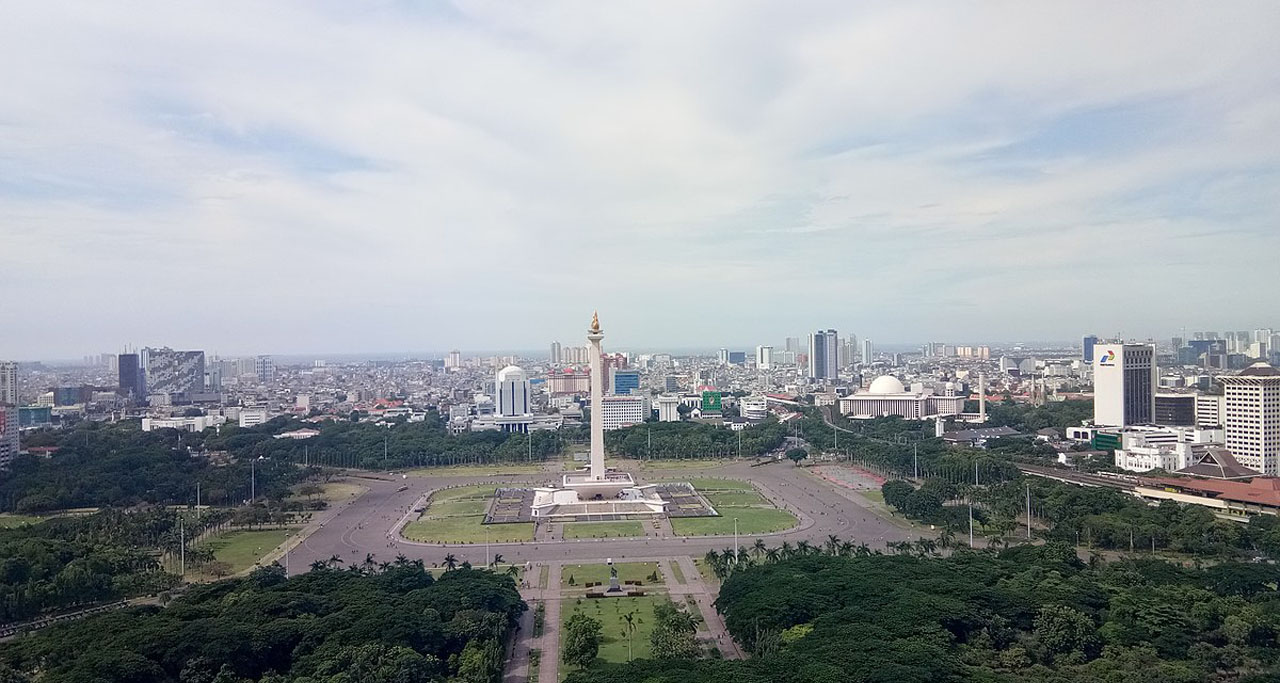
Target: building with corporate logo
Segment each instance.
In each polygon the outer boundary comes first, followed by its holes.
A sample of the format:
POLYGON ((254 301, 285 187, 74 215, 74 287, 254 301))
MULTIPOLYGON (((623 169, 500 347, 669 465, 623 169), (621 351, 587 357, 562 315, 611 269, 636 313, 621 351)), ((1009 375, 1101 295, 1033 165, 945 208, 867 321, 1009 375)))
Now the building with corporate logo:
POLYGON ((1154 344, 1117 344, 1097 344, 1094 348, 1094 423, 1099 426, 1122 427, 1153 424, 1155 419, 1155 390, 1157 383, 1154 344))

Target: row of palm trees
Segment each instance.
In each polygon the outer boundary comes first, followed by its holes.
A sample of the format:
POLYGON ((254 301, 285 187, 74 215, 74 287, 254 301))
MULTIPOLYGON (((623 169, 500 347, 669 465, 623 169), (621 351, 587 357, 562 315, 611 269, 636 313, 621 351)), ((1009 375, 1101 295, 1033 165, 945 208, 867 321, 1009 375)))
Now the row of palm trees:
MULTIPOLYGON (((346 566, 348 570, 369 574, 382 572, 394 567, 416 566, 424 569, 424 561, 420 559, 410 560, 402 554, 398 554, 393 561, 376 562, 374 553, 367 553, 363 561, 346 566)), ((448 553, 442 562, 433 564, 437 568, 442 567, 447 571, 474 568, 468 561, 459 562, 454 554, 448 553)), ((309 567, 313 570, 336 569, 342 567, 345 563, 341 556, 334 554, 327 560, 316 560, 309 567)), ((500 553, 494 555, 487 569, 494 572, 503 561, 504 557, 500 553)), ((504 574, 515 577, 518 572, 516 565, 510 565, 505 569, 504 574)))
MULTIPOLYGON (((881 550, 871 548, 865 543, 855 543, 842 539, 835 535, 829 535, 823 542, 816 544, 802 539, 793 545, 785 541, 777 547, 768 547, 762 539, 756 539, 751 546, 730 547, 718 552, 710 549, 702 558, 717 578, 723 580, 735 570, 762 564, 771 564, 799 557, 818 555, 826 555, 840 557, 865 557, 884 554, 881 550)), ((929 557, 939 556, 942 550, 954 546, 954 533, 943 533, 939 539, 921 538, 914 541, 887 542, 886 547, 890 554, 929 557)))

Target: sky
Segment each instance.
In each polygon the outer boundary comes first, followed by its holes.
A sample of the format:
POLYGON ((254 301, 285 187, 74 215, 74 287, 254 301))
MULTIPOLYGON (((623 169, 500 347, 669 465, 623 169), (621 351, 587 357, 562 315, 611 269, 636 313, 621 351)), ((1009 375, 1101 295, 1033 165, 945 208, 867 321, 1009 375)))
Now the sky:
POLYGON ((1280 328, 1280 40, 1280 2, 660 2, 118 2, 11 3, 0 33, 0 358, 48 359, 165 345, 224 354, 543 348, 553 340, 579 344, 595 309, 614 348, 772 345, 821 327, 889 342, 1075 339, 1088 332, 1146 338, 1191 330, 1280 328))

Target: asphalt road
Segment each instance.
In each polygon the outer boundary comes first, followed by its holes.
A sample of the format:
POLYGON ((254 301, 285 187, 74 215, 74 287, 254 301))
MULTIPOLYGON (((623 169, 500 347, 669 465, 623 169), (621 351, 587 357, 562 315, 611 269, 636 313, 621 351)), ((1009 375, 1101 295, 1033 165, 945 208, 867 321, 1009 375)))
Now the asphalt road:
MULTIPOLYGON (((313 532, 288 552, 290 573, 304 572, 313 561, 339 557, 347 564, 362 562, 369 553, 378 561, 388 561, 399 554, 423 561, 430 567, 450 554, 475 566, 484 566, 487 557, 485 544, 436 544, 412 542, 399 537, 398 525, 417 516, 411 513, 425 494, 435 489, 462 484, 536 482, 551 479, 549 475, 512 475, 481 477, 387 477, 358 479, 370 490, 354 500, 325 512, 317 521, 313 532)), ((759 537, 771 546, 805 540, 819 545, 832 533, 844 540, 880 548, 890 541, 912 540, 919 535, 883 519, 857 494, 822 481, 787 462, 754 467, 744 462, 709 468, 647 471, 636 477, 642 480, 675 477, 720 477, 752 481, 778 505, 791 511, 801 520, 798 526, 788 531, 759 536, 740 536, 739 545, 749 546, 759 537)), ((704 555, 709 549, 722 550, 733 545, 732 536, 616 539, 591 539, 490 544, 489 556, 502 553, 504 563, 599 559, 632 560, 704 555)))

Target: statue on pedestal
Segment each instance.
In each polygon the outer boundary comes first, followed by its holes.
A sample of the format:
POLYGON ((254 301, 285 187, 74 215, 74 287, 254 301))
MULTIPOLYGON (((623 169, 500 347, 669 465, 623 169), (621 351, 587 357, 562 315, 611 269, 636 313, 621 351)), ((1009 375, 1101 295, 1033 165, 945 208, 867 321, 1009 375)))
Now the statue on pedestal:
POLYGON ((621 590, 618 580, 618 572, 610 557, 610 559, 607 559, 610 571, 610 585, 608 591, 611 592, 620 592, 621 590))

